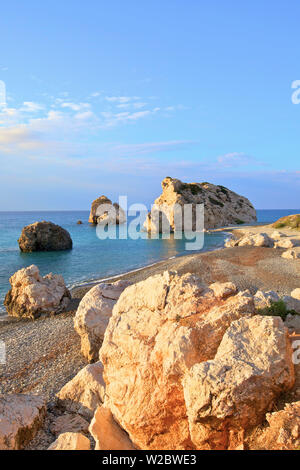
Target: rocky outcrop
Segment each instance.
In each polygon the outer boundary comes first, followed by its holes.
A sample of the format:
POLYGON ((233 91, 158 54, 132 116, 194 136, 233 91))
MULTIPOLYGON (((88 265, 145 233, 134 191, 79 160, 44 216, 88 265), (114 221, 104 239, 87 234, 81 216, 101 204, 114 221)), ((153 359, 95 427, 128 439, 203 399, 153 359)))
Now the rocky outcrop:
POLYGON ((96 443, 95 450, 136 450, 129 438, 127 433, 121 428, 115 420, 111 412, 108 408, 102 406, 97 409, 89 429, 91 434, 95 440, 96 443))
POLYGON ((18 241, 21 252, 49 251, 55 251, 72 249, 72 240, 69 232, 58 225, 56 225, 51 222, 41 221, 43 222, 36 222, 24 227, 18 241))
POLYGON ((248 291, 235 294, 235 286, 213 286, 214 290, 204 286, 198 277, 190 274, 179 276, 174 273, 166 272, 162 275, 156 275, 127 288, 121 295, 113 310, 113 314, 106 332, 100 355, 104 368, 104 378, 106 385, 105 407, 109 408, 117 421, 126 431, 135 446, 144 449, 189 449, 195 446, 191 439, 182 382, 185 375, 194 365, 214 358, 225 332, 234 320, 244 317, 249 317, 255 313, 253 298, 248 291))
POLYGON ((90 362, 98 361, 99 355, 99 351, 104 335, 107 326, 112 313, 113 308, 120 295, 129 284, 127 281, 119 281, 112 283, 101 283, 91 289, 83 298, 80 303, 74 319, 74 325, 75 329, 81 338, 81 351, 85 358, 90 362))
POLYGON ((69 292, 65 285, 62 275, 55 275, 51 273, 43 277, 40 274, 37 266, 32 265, 16 272, 10 279, 11 289, 6 295, 4 303, 9 315, 19 317, 27 317, 33 319, 37 318, 42 314, 58 314, 65 310, 68 306, 71 297, 69 292))
MULTIPOLYGON (((154 208, 148 215, 144 226, 147 231, 160 232, 171 229, 171 231, 184 230, 184 222, 181 226, 181 212, 178 220, 176 206, 182 207, 187 204, 193 204, 192 229, 195 230, 195 211, 196 204, 204 204, 204 228, 207 229, 256 221, 256 212, 252 204, 244 197, 222 186, 218 186, 208 183, 184 183, 177 179, 167 177, 162 182, 162 187, 163 191, 160 197, 155 200, 154 208)), ((187 209, 183 210, 188 214, 187 209)))
POLYGON ((92 418, 97 407, 103 403, 105 394, 105 384, 103 378, 103 366, 101 362, 96 362, 98 363, 88 365, 81 370, 77 375, 60 390, 56 395, 61 406, 68 411, 77 413, 89 419, 92 418))
POLYGON ((60 451, 65 450, 90 450, 90 442, 88 438, 80 433, 69 432, 61 434, 57 439, 52 443, 48 450, 56 450, 60 451))
POLYGON ((273 227, 277 229, 288 228, 292 230, 300 230, 300 214, 295 214, 283 217, 276 221, 273 225, 273 227))
MULTIPOLYGON (((250 231, 243 231, 243 235, 238 238, 234 236, 229 239, 225 242, 225 247, 239 247, 248 246, 263 247, 289 249, 288 251, 283 253, 282 256, 286 258, 296 258, 299 250, 300 250, 300 237, 295 237, 282 234, 276 231, 271 234, 263 233, 254 233, 250 231)), ((300 257, 300 251, 299 254, 300 257)))
POLYGON ((293 386, 294 380, 294 372, 291 349, 287 331, 280 318, 256 316, 252 318, 242 318, 232 323, 230 327, 226 332, 215 356, 214 360, 196 364, 188 371, 183 380, 184 394, 192 441, 198 449, 225 449, 230 447, 233 441, 237 446, 245 431, 262 422, 266 412, 271 409, 275 399, 279 394, 293 386))
POLYGON ((278 450, 294 450, 299 449, 300 443, 300 402, 299 401, 285 405, 283 410, 266 414, 266 418, 268 425, 258 437, 255 443, 255 449, 278 450))
POLYGON ((254 234, 250 232, 249 232, 247 233, 246 233, 241 237, 237 239, 235 238, 231 238, 225 242, 225 247, 245 246, 266 247, 274 247, 274 240, 269 236, 265 233, 260 233, 254 234))
POLYGON ((12 394, 0 397, 0 450, 18 450, 24 448, 27 443, 33 438, 42 425, 44 421, 46 410, 45 402, 43 398, 36 396, 17 394, 12 394))
POLYGON ((89 222, 95 225, 100 224, 123 224, 126 220, 126 215, 123 209, 116 203, 112 204, 112 201, 105 196, 102 196, 93 201, 89 217, 89 222))

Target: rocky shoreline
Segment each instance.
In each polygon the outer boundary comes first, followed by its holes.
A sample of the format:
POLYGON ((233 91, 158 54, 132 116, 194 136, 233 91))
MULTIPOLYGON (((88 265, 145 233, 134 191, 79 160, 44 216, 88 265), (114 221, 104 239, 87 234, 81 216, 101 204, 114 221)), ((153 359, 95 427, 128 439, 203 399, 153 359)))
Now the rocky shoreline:
MULTIPOLYGON (((72 300, 67 312, 54 316, 43 317, 32 322, 25 319, 20 319, 9 322, 0 322, 0 339, 7 344, 7 366, 0 365, 0 397, 8 393, 27 393, 44 396, 47 402, 46 419, 45 424, 35 437, 25 448, 34 449, 46 449, 55 440, 56 434, 51 431, 58 418, 67 414, 57 406, 55 395, 88 363, 80 352, 80 338, 74 329, 73 320, 80 300, 93 286, 89 285, 72 290, 72 300)), ((265 291, 273 290, 281 297, 300 287, 300 276, 299 261, 282 258, 283 248, 271 249, 266 247, 248 246, 237 246, 214 251, 188 255, 163 261, 151 266, 114 278, 113 281, 122 280, 132 284, 146 279, 154 275, 160 275, 166 271, 176 271, 180 277, 189 273, 197 275, 206 286, 212 283, 234 283, 240 292, 248 290, 253 296, 257 290, 265 291)), ((295 386, 276 402, 279 408, 300 397, 300 376, 297 375, 295 386)), ((235 237, 243 237, 250 230, 259 233, 264 232, 269 233, 272 227, 253 226, 232 231, 235 237)))

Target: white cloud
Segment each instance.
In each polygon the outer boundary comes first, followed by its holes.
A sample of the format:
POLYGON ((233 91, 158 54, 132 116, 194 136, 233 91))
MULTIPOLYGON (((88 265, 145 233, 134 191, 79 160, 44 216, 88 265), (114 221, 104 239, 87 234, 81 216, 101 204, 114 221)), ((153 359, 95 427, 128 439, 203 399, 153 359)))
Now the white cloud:
POLYGON ((217 159, 218 163, 219 163, 225 167, 232 167, 250 165, 256 164, 257 165, 261 165, 261 162, 260 162, 253 157, 241 152, 232 152, 218 157, 217 159))
POLYGON ((27 112, 31 113, 30 112, 34 113, 43 110, 44 108, 43 106, 37 103, 29 101, 25 101, 22 106, 21 111, 27 112))
POLYGON ((80 111, 84 109, 88 109, 91 107, 90 103, 80 103, 66 102, 62 102, 61 105, 62 108, 68 108, 72 110, 72 111, 76 111, 76 112, 80 111))

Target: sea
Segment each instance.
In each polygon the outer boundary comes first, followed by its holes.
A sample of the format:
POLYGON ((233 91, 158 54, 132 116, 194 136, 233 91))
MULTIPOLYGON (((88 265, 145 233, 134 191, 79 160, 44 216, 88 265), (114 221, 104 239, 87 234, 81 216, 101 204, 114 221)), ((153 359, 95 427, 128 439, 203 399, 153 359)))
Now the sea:
MULTIPOLYGON (((142 237, 137 239, 108 239, 102 240, 98 238, 95 226, 88 224, 89 211, 36 211, 32 212, 0 212, 0 315, 6 313, 3 303, 6 292, 10 289, 9 280, 10 276, 20 269, 34 264, 38 266, 42 275, 52 272, 63 275, 66 284, 69 288, 108 278, 154 264, 163 260, 196 252, 186 250, 186 239, 176 239, 173 234, 168 240, 162 237, 155 239, 142 237), (70 232, 73 242, 73 249, 68 251, 21 253, 17 241, 24 226, 42 220, 50 221, 61 226, 70 232), (77 224, 78 219, 82 221, 82 225, 77 224)), ((286 215, 300 213, 300 210, 290 210, 257 210, 258 224, 270 223, 286 215)), ((205 233, 203 251, 215 250, 222 247, 229 233, 223 232, 205 233)))

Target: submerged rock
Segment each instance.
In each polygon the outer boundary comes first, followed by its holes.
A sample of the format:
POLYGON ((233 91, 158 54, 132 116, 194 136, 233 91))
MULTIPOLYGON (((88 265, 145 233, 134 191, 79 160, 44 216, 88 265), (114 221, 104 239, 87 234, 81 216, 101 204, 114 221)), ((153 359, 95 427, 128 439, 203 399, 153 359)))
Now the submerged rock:
MULTIPOLYGON (((204 227, 199 227, 207 229, 237 224, 250 223, 256 220, 256 212, 253 206, 248 199, 222 186, 218 186, 208 183, 184 183, 177 179, 167 177, 162 182, 163 193, 155 201, 155 206, 148 215, 144 225, 147 231, 160 232, 171 229, 171 231, 182 231, 184 228, 178 220, 177 206, 180 210, 180 222, 181 220, 181 208, 188 204, 192 204, 193 212, 192 221, 192 230, 196 229, 195 218, 195 204, 204 204, 204 227)), ((188 208, 183 211, 188 214, 188 208)))
POLYGON ((40 274, 37 266, 32 265, 16 272, 10 279, 11 289, 6 295, 4 302, 6 308, 9 315, 17 317, 27 317, 33 319, 37 318, 42 314, 57 314, 65 311, 69 304, 71 295, 65 285, 62 275, 55 275, 51 273, 43 277, 40 274))
POLYGON ((55 251, 72 249, 72 240, 69 232, 58 225, 51 222, 41 221, 43 222, 36 222, 24 227, 18 241, 21 252, 49 251, 55 251))
POLYGON ((44 399, 42 397, 29 395, 16 394, 0 396, 0 450, 18 450, 24 448, 27 443, 32 439, 43 424, 46 412, 46 407, 44 399))

